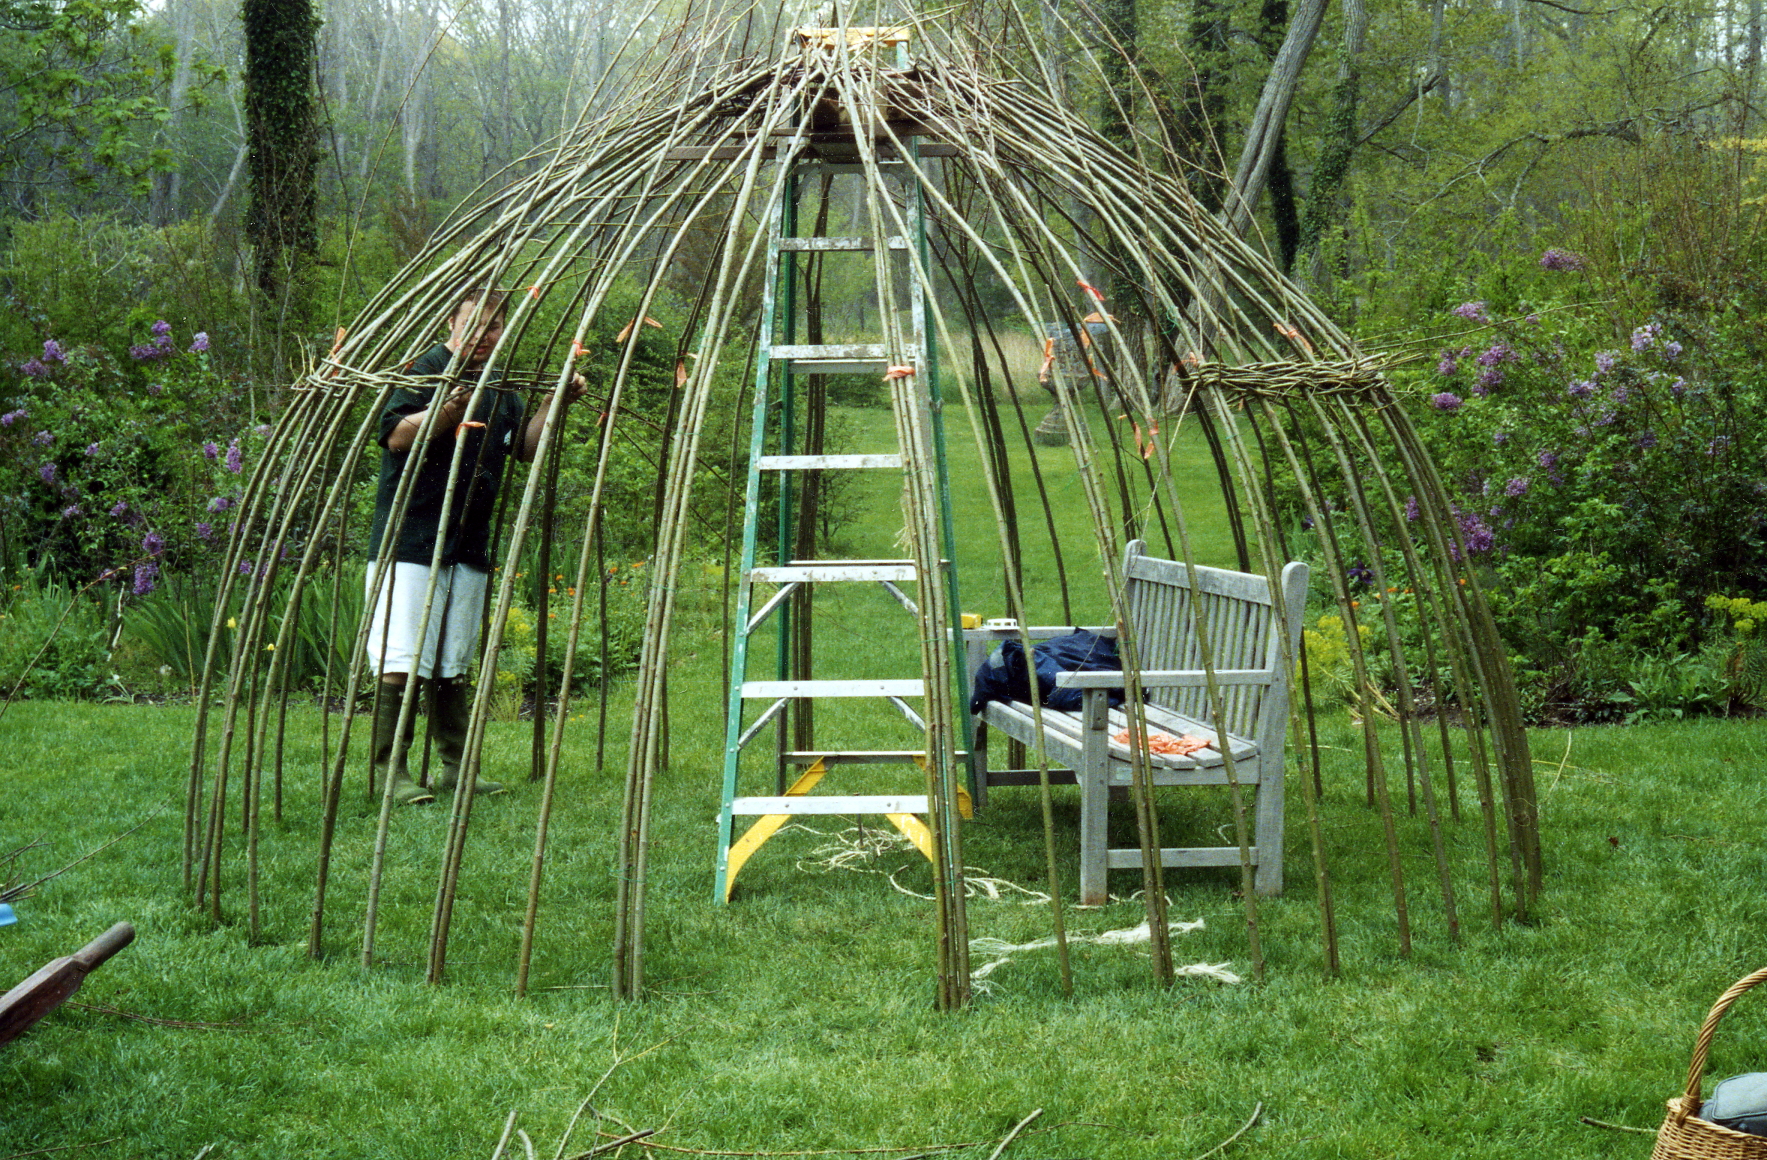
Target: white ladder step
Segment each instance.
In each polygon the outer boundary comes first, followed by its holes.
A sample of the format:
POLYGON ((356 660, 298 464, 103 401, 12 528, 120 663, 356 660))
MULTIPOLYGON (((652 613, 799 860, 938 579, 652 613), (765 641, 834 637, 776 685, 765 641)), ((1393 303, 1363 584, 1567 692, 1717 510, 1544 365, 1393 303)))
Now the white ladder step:
MULTIPOLYGON (((832 752, 800 751, 787 751, 778 755, 787 765, 813 765, 819 762, 828 765, 851 764, 872 764, 917 763, 925 758, 925 751, 919 750, 857 750, 832 752)), ((966 751, 957 751, 954 755, 957 760, 967 759, 966 751)))
POLYGON ((835 469, 902 468, 904 458, 899 454, 852 454, 848 455, 778 455, 758 457, 755 462, 757 470, 766 471, 771 470, 778 471, 835 469))
MULTIPOLYGON (((871 252, 876 249, 873 238, 866 237, 806 236, 802 237, 782 237, 777 240, 779 250, 783 252, 815 252, 826 251, 871 252)), ((900 236, 891 236, 885 239, 885 245, 892 250, 902 250, 907 248, 906 239, 900 236)))
POLYGON ((853 344, 778 344, 768 347, 768 357, 774 360, 794 359, 809 360, 883 360, 889 357, 891 352, 885 343, 857 343, 853 344))
POLYGON ((924 697, 924 682, 919 679, 848 679, 850 680, 744 681, 741 686, 743 699, 875 697, 916 698, 924 697))
POLYGON ((892 364, 887 358, 880 357, 871 359, 795 358, 788 361, 788 370, 795 375, 830 375, 861 374, 882 376, 892 364))
POLYGON ((928 812, 927 795, 804 795, 757 797, 738 797, 731 800, 731 814, 743 816, 790 814, 805 815, 890 814, 924 814, 928 812))
POLYGON ((909 561, 831 561, 818 563, 794 563, 789 565, 757 567, 750 572, 751 580, 776 583, 859 581, 913 581, 916 577, 915 565, 909 561))

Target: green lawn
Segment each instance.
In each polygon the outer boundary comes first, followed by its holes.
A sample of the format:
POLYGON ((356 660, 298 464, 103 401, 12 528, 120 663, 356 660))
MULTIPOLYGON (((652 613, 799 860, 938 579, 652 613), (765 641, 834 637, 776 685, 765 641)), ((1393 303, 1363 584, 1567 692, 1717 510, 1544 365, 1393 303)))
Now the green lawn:
MULTIPOLYGON (((324 959, 305 957, 317 836, 318 713, 300 706, 290 716, 284 819, 263 834, 263 946, 245 946, 242 842, 231 833, 224 900, 230 923, 216 930, 183 900, 179 855, 190 708, 18 702, 0 718, 0 853, 40 840, 12 869, 35 878, 141 822, 138 831, 19 902, 20 924, 0 930, 0 980, 9 983, 126 918, 140 938, 92 977, 76 1001, 115 1010, 67 1007, 0 1053, 0 1160, 20 1154, 163 1157, 367 1157, 490 1156, 510 1111, 548 1157, 581 1103, 594 1094, 564 1155, 639 1129, 660 1149, 764 1153, 890 1149, 904 1157, 956 1142, 980 1160, 1034 1108, 1044 1113, 1006 1154, 1020 1160, 1200 1156, 1264 1111, 1226 1155, 1253 1157, 1641 1157, 1650 1139, 1581 1125, 1579 1117, 1653 1127, 1681 1080, 1697 1025, 1719 990, 1767 960, 1761 725, 1724 721, 1574 732, 1535 735, 1548 879, 1535 924, 1491 927, 1474 802, 1449 833, 1464 936, 1450 942, 1421 822, 1400 821, 1416 950, 1401 960, 1378 818, 1361 804, 1360 742, 1339 709, 1322 721, 1330 846, 1346 973, 1324 978, 1315 887, 1298 792, 1291 792, 1287 895, 1260 910, 1269 975, 1263 984, 1186 980, 1160 991, 1135 947, 1075 946, 1075 996, 1064 998, 1051 951, 1017 952, 965 1014, 934 1013, 928 868, 898 845, 851 857, 863 835, 785 831, 744 870, 733 906, 711 906, 723 678, 713 610, 690 596, 671 659, 671 763, 658 788, 648 925, 650 1000, 621 1006, 607 998, 620 776, 630 689, 614 690, 608 769, 594 769, 593 706, 578 705, 553 830, 531 996, 517 1001, 512 989, 538 794, 524 779, 527 725, 493 725, 485 775, 518 784, 475 810, 445 986, 423 985, 423 958, 447 816, 436 806, 395 815, 374 968, 359 967, 360 930, 375 817, 356 771, 340 822, 324 959)), ((1171 877, 1172 917, 1207 924, 1174 940, 1177 959, 1250 971, 1235 875, 1210 870, 1171 877)), ((965 828, 967 861, 980 875, 1035 890, 1044 883, 1035 793, 996 790, 989 811, 965 828)), ((868 612, 834 603, 817 621, 820 656, 912 656, 913 635, 892 605, 868 612)), ((991 516, 960 477, 964 606, 999 613, 991 516)), ((1048 934, 1049 912, 1010 890, 970 904, 971 935, 1024 944, 1048 934)), ((1745 998, 1719 1032, 1715 1075, 1766 1067, 1767 996, 1745 998)), ((1161 833, 1210 835, 1228 820, 1219 793, 1167 794, 1161 833)), ((1213 475, 1193 453, 1181 484, 1207 560, 1229 562, 1207 531, 1213 475)), ((895 511, 879 490, 848 531, 857 552, 887 555, 895 511)), ((1082 610, 1094 607, 1096 553, 1083 520, 1066 525, 1082 610)), ((1143 907, 1130 898, 1068 916, 1079 935, 1136 926, 1143 907)), ((1046 461, 1070 522, 1074 483, 1058 450, 1046 461)), ((1040 563, 1032 614, 1059 620, 1059 603, 1040 563)), ((1056 791, 1070 873, 1078 801, 1056 791)), ((683 589, 715 592, 717 570, 696 564, 683 589)), ((870 724, 830 716, 826 729, 864 739, 870 724)))
MULTIPOLYGON (((1409 834, 1418 938, 1412 961, 1398 959, 1376 820, 1357 801, 1355 772, 1335 749, 1328 817, 1346 952, 1345 978, 1323 980, 1303 828, 1291 827, 1289 893, 1263 910, 1270 974, 1263 986, 1187 981, 1158 992, 1133 948, 1077 948, 1075 998, 1062 999, 1050 952, 1026 952, 992 974, 996 989, 961 1016, 932 1012, 930 909, 876 873, 800 870, 821 840, 788 832, 754 860, 735 906, 710 907, 716 745, 682 739, 656 818, 650 1002, 620 1007, 606 997, 617 779, 575 752, 555 836, 532 997, 510 997, 536 791, 524 786, 477 812, 447 986, 423 986, 421 963, 444 815, 432 808, 398 814, 378 967, 365 973, 355 962, 372 811, 353 796, 344 817, 329 959, 303 956, 315 827, 307 740, 292 746, 286 822, 266 836, 266 945, 248 949, 238 928, 212 929, 180 901, 178 860, 183 747, 190 709, 23 703, 0 720, 0 838, 9 849, 41 836, 22 869, 44 873, 141 820, 141 830, 20 902, 21 923, 0 931, 0 976, 16 979, 126 917, 140 938, 92 978, 76 1000, 161 1019, 236 1025, 217 1029, 153 1025, 94 1010, 65 1009, 0 1053, 0 1155, 110 1141, 91 1155, 192 1156, 210 1142, 225 1156, 488 1156, 509 1110, 549 1155, 574 1109, 617 1062, 595 1099, 606 1132, 659 1127, 656 1141, 683 1148, 783 1151, 994 1141, 1035 1107, 1049 1131, 1014 1144, 1012 1155, 1053 1158, 1195 1156, 1232 1134, 1261 1100, 1265 1116, 1231 1151, 1242 1156, 1646 1156, 1649 1140, 1582 1126, 1577 1117, 1650 1126, 1679 1081, 1697 1024, 1718 990, 1763 962, 1762 729, 1746 721, 1578 731, 1562 773, 1563 732, 1537 737, 1550 872, 1537 926, 1491 930, 1467 881, 1463 945, 1446 942, 1419 835, 1409 834)), ((1228 877, 1209 873, 1174 882, 1174 916, 1209 924, 1176 940, 1180 960, 1246 964, 1243 931, 1228 877)), ((1030 795, 996 794, 996 807, 967 830, 970 862, 1007 881, 1038 886, 1037 821, 1030 795)), ((1746 997, 1721 1029, 1712 1069, 1719 1075, 1760 1067, 1767 1006, 1746 997)), ((1008 900, 971 904, 973 934, 1025 943, 1046 933, 1047 911, 1008 900)), ((1069 917, 1087 932, 1135 925, 1141 907, 1127 901, 1069 917)), ((924 889, 927 873, 899 851, 860 866, 924 889)), ((490 772, 515 773, 520 740, 516 726, 498 726, 490 772)), ((235 863, 227 897, 232 914, 243 904, 235 863)), ((302 710, 291 732, 310 737, 317 718, 302 710)))

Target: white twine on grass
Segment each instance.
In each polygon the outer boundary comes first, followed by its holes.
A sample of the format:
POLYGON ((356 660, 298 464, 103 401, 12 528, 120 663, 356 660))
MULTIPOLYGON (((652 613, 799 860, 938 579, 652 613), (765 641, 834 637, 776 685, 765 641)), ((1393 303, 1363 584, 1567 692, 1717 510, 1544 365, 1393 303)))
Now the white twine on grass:
MULTIPOLYGON (((1012 954, 1048 949, 1057 945, 1057 940, 1052 936, 1027 943, 1013 944, 1000 939, 987 937, 972 939, 969 944, 972 952, 999 956, 971 973, 972 986, 980 993, 991 993, 996 986, 986 979, 995 970, 1013 961, 1012 954)), ((1095 935, 1069 934, 1068 944, 1087 943, 1103 946, 1119 946, 1143 944, 1151 941, 1151 929, 1146 921, 1134 927, 1105 931, 1095 935)), ((1174 976, 1210 978, 1225 984, 1238 984, 1244 979, 1229 969, 1230 963, 1199 963, 1174 967, 1174 976)), ((1205 920, 1199 919, 1191 922, 1173 920, 1167 924, 1169 933, 1180 934, 1205 928, 1205 920)))
MULTIPOLYGON (((1013 900, 1022 906, 1047 905, 1050 899, 1048 894, 1021 886, 1011 881, 990 876, 986 871, 976 867, 964 866, 965 899, 985 898, 991 901, 1005 901, 1007 893, 1024 896, 1013 900)), ((896 890, 908 896, 927 901, 936 901, 933 895, 920 894, 901 885, 894 876, 899 870, 890 874, 889 881, 896 890)))
POLYGON ((912 850, 913 846, 903 835, 891 828, 851 826, 834 833, 819 830, 800 823, 790 823, 781 830, 797 830, 826 839, 795 863, 804 872, 825 872, 841 871, 882 874, 887 872, 864 865, 893 854, 912 850))
MULTIPOLYGON (((900 883, 896 876, 908 867, 899 867, 889 871, 865 865, 893 854, 913 852, 917 849, 906 837, 893 829, 881 827, 872 828, 853 826, 831 834, 797 822, 781 828, 794 829, 828 839, 796 862, 797 868, 806 872, 845 871, 886 875, 894 890, 922 901, 937 901, 934 896, 913 891, 900 883)), ((993 901, 1015 901, 1022 905, 1046 905, 1049 901, 1049 895, 991 875, 981 868, 966 866, 964 870, 965 898, 993 901)))

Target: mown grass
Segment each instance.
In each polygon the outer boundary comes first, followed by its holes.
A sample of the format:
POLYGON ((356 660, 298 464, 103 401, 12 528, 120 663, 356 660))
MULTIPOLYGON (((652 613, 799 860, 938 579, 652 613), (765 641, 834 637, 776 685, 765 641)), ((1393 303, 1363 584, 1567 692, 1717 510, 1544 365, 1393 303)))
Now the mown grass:
MULTIPOLYGON (((1134 947, 1075 946, 1075 996, 1064 998, 1050 951, 1017 953, 968 1013, 933 1012, 931 905, 908 894, 929 882, 918 856, 897 849, 843 871, 816 868, 823 837, 787 831, 745 869, 734 906, 710 906, 723 680, 711 613, 701 605, 671 656, 671 763, 659 787, 650 897, 650 1001, 618 1006, 606 997, 624 714, 612 722, 612 768, 595 770, 591 711, 569 738, 530 997, 511 992, 538 793, 523 783, 527 725, 493 724, 485 772, 518 788, 476 809, 445 986, 423 986, 422 965, 446 816, 433 807, 396 815, 375 968, 356 963, 373 814, 356 779, 341 822, 325 958, 304 956, 315 848, 318 714, 306 707, 291 714, 285 817, 264 834, 264 940, 245 946, 240 843, 227 864, 226 925, 216 930, 183 901, 179 865, 184 756, 193 709, 21 702, 0 718, 0 851, 42 839, 21 861, 27 876, 49 871, 144 819, 140 830, 20 903, 23 922, 0 930, 0 980, 15 980, 125 918, 140 938, 92 977, 76 1001, 219 1029, 158 1025, 67 1007, 0 1053, 0 1154, 82 1147, 81 1155, 279 1157, 487 1157, 511 1108, 547 1156, 585 1095, 598 1093, 569 1153, 589 1147, 591 1130, 660 1129, 654 1141, 679 1148, 783 1152, 974 1143, 979 1158, 1032 1108, 1045 1113, 1009 1157, 1195 1157, 1230 1136, 1261 1101, 1264 1115, 1226 1154, 1274 1157, 1645 1157, 1650 1140, 1581 1125, 1578 1117, 1652 1126, 1679 1084, 1698 1021, 1721 988, 1766 960, 1760 725, 1722 721, 1574 732, 1535 735, 1549 878, 1533 924, 1492 926, 1483 901, 1475 802, 1449 831, 1464 936, 1448 939, 1421 823, 1402 824, 1416 949, 1401 960, 1379 822, 1362 804, 1359 741, 1341 714, 1325 721, 1326 814, 1346 971, 1338 981, 1323 977, 1315 891, 1297 793, 1292 794, 1288 894, 1261 907, 1268 980, 1231 986, 1193 980, 1159 991, 1134 947)), ((1205 871, 1172 878, 1173 917, 1207 922, 1175 943, 1180 960, 1249 965, 1234 875, 1205 871)), ((996 791, 989 811, 965 829, 968 863, 1005 882, 1041 886, 1039 822, 1033 793, 996 791)), ((1721 1028, 1712 1067, 1718 1076, 1761 1067, 1767 1000, 1748 997, 1721 1028)), ((888 606, 828 624, 828 664, 861 647, 888 658, 909 638, 888 606)), ((971 904, 972 935, 1023 943, 1048 933, 1048 910, 1008 898, 971 904)), ((1173 793, 1164 805, 1163 832, 1209 834, 1227 820, 1217 795, 1173 793)), ((1135 926, 1138 902, 1068 913, 1080 933, 1135 926)), ((1068 789, 1056 801, 1070 868, 1077 803, 1068 789)), ((890 534, 888 507, 873 503, 854 533, 890 534)))
MULTIPOLYGON (((155 1026, 92 1010, 64 1009, 0 1054, 0 1154, 121 1138, 96 1155, 189 1156, 218 1141, 225 1156, 486 1156, 509 1108, 547 1145, 600 1076, 625 1055, 596 1098, 609 1130, 666 1126, 658 1141, 689 1148, 838 1149, 994 1139, 1035 1106, 1055 1130, 1014 1145, 1022 1156, 1188 1156, 1226 1138, 1262 1100, 1264 1120, 1233 1147, 1243 1156, 1645 1156, 1649 1141, 1579 1125, 1578 1117, 1649 1126, 1679 1081, 1698 1021, 1719 989, 1763 961, 1761 730, 1745 721, 1577 731, 1561 772, 1562 732, 1539 738, 1550 872, 1537 923, 1493 929, 1480 915, 1475 872, 1461 883, 1465 938, 1446 939, 1419 832, 1406 835, 1417 949, 1400 960, 1375 818, 1359 804, 1354 772, 1336 749, 1327 813, 1348 970, 1338 982, 1323 979, 1304 833, 1291 830, 1289 893, 1262 908, 1270 977, 1264 985, 1187 982, 1159 992, 1133 948, 1076 947, 1076 996, 1063 999, 1049 952, 1026 952, 991 976, 998 988, 960 1016, 932 1012, 930 908, 875 874, 799 870, 817 839, 788 833, 754 861, 735 906, 709 906, 715 744, 683 746, 662 794, 653 874, 650 1002, 619 1007, 605 997, 616 777, 572 763, 555 837, 532 996, 510 996, 535 791, 524 787, 477 812, 447 986, 424 987, 420 969, 443 819, 436 809, 398 815, 379 967, 355 965, 370 807, 352 798, 345 821, 328 959, 303 955, 315 823, 307 741, 293 747, 286 821, 266 835, 266 945, 246 947, 238 924, 214 930, 179 898, 179 754, 190 709, 25 703, 0 720, 1 833, 9 847, 42 836, 25 869, 46 871, 147 817, 140 831, 21 902, 23 922, 0 933, 0 974, 15 980, 124 917, 140 929, 138 942, 94 975, 76 1000, 170 1020, 239 1024, 230 1030, 155 1026)), ((1247 961, 1231 879, 1211 872, 1173 881, 1174 915, 1209 923, 1177 944, 1183 961, 1247 961)), ((1028 795, 996 794, 995 808, 968 829, 969 861, 1006 880, 1037 886, 1036 814, 1028 795)), ((1719 1075, 1759 1067, 1764 1008, 1746 998, 1722 1027, 1712 1069, 1719 1075)), ((973 934, 1023 943, 1047 933, 1046 911, 1009 901, 972 904, 973 934)), ((1133 926, 1138 904, 1069 914, 1083 931, 1133 926)), ((519 726, 495 726, 493 772, 518 772, 519 726)), ((866 866, 921 889, 926 872, 900 851, 866 866)), ((1477 834, 1464 824, 1452 836, 1474 868, 1477 834)), ((236 920, 242 903, 235 861, 227 897, 236 920)), ((302 710, 295 733, 313 734, 314 715, 302 710)))

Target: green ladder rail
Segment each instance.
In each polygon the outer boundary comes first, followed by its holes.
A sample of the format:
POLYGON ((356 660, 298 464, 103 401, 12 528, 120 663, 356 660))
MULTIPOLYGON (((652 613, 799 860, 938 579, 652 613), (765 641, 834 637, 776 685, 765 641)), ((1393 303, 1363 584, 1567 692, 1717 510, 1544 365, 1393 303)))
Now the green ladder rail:
MULTIPOLYGON (((802 473, 906 469, 905 453, 796 454, 795 380, 806 375, 910 373, 916 389, 892 391, 897 429, 929 432, 938 489, 936 520, 945 608, 957 609, 955 566, 934 345, 929 338, 922 280, 908 276, 910 334, 887 342, 834 344, 795 342, 798 257, 806 254, 871 253, 874 264, 912 255, 926 268, 925 212, 915 174, 901 161, 877 160, 876 168, 901 180, 910 236, 891 235, 874 219, 870 236, 801 235, 799 197, 806 179, 866 172, 861 165, 798 154, 790 157, 785 193, 770 223, 754 385, 743 532, 728 695, 714 900, 728 903, 737 874, 755 851, 795 816, 882 815, 935 863, 938 839, 922 819, 937 808, 923 774, 917 792, 862 794, 815 793, 829 774, 846 765, 905 765, 927 770, 929 751, 922 749, 835 750, 786 743, 788 708, 797 706, 800 743, 813 731, 815 702, 845 698, 882 699, 895 707, 910 726, 926 735, 926 698, 950 697, 954 712, 965 713, 967 675, 960 670, 963 651, 951 616, 924 615, 912 593, 919 587, 921 566, 913 559, 792 560, 794 479, 802 473), (822 585, 875 585, 899 605, 918 632, 942 634, 951 643, 949 671, 882 676, 856 675, 830 679, 793 679, 792 644, 808 649, 809 616, 793 617, 793 605, 822 585), (774 727, 770 793, 744 793, 743 756, 770 725, 774 727), (777 563, 757 563, 764 481, 772 476, 779 499, 777 563), (754 638, 775 631, 779 645, 774 677, 754 680, 749 673, 754 638), (742 835, 736 832, 738 818, 753 820, 742 835)), ((946 734, 942 752, 930 755, 948 769, 967 759, 946 734)), ((968 793, 961 785, 954 789, 957 809, 968 816, 968 793)), ((879 315, 895 308, 880 292, 879 315)), ((827 198, 831 182, 818 182, 822 197, 827 198)), ((875 269, 879 288, 890 281, 875 269)))

